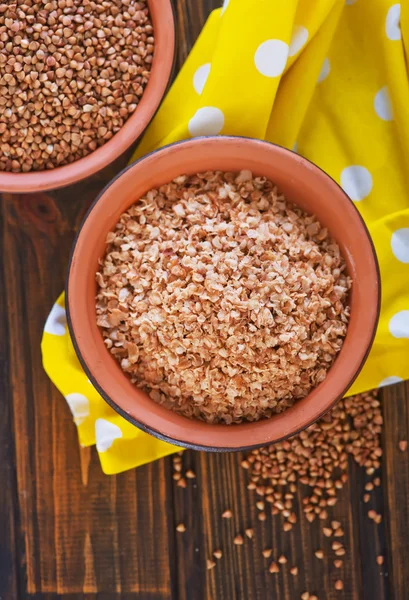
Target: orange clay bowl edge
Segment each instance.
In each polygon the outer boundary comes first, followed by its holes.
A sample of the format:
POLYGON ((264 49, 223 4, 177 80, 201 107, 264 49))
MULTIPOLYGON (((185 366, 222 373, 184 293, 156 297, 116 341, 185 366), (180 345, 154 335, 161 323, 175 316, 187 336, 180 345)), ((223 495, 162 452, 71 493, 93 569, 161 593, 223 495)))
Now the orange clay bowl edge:
POLYGON ((166 91, 171 76, 175 52, 175 24, 171 0, 147 0, 154 28, 155 44, 154 57, 150 79, 139 104, 135 111, 120 130, 105 144, 85 157, 70 164, 53 169, 35 172, 21 173, 0 172, 0 191, 14 193, 29 193, 60 188, 84 179, 99 171, 111 163, 124 152, 139 138, 150 122, 159 106, 166 91))
POLYGON ((346 392, 361 370, 373 341, 379 314, 380 282, 376 254, 364 222, 348 196, 329 176, 307 160, 284 148, 253 139, 233 137, 204 137, 170 145, 143 158, 126 169, 105 188, 88 212, 74 242, 67 279, 67 307, 69 330, 80 361, 94 386, 108 403, 131 423, 163 440, 187 447, 216 451, 236 450, 260 446, 281 440, 309 426, 331 408, 346 392), (327 227, 342 249, 353 284, 350 297, 351 317, 343 347, 324 381, 307 396, 282 413, 257 422, 230 425, 220 424, 215 425, 186 418, 157 404, 146 394, 133 385, 104 345, 101 333, 96 323, 95 294, 98 259, 104 255, 106 234, 114 228, 123 212, 148 191, 166 183, 181 174, 192 174, 208 170, 237 171, 248 168, 256 175, 263 175, 275 182, 288 199, 314 215, 327 227))

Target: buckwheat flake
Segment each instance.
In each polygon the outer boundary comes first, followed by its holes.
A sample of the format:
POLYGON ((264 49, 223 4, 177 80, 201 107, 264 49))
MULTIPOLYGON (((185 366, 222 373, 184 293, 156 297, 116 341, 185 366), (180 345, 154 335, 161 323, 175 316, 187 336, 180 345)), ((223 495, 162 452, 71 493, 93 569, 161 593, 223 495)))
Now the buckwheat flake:
POLYGON ((339 247, 315 217, 290 204, 271 182, 243 170, 240 174, 215 172, 184 176, 149 192, 122 215, 114 231, 108 234, 106 251, 97 274, 97 323, 101 327, 106 345, 135 385, 148 392, 153 400, 188 417, 199 418, 211 423, 253 421, 281 412, 306 395, 323 380, 341 348, 347 329, 349 316, 348 295, 351 285, 339 247))

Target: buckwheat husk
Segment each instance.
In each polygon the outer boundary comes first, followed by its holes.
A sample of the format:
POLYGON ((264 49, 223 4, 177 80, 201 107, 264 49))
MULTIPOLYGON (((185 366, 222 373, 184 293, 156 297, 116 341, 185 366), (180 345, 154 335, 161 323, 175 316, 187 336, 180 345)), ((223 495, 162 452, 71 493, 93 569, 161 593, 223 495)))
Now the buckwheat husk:
POLYGON ((154 49, 154 37, 146 0, 11 0, 0 4, 0 171, 23 172, 51 169, 70 163, 87 155, 104 144, 116 134, 136 109, 149 79, 154 49))

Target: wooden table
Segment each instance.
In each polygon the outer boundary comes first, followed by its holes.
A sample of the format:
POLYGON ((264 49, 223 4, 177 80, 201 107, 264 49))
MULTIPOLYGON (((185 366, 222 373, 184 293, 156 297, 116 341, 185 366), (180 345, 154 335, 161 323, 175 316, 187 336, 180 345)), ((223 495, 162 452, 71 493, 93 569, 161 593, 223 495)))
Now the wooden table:
MULTIPOLYGON (((63 287, 69 251, 75 231, 91 201, 115 172, 126 164, 126 157, 93 179, 55 193, 1 197, 0 339, 0 599, 120 600, 210 599, 215 600, 296 600, 306 589, 324 599, 409 599, 409 452, 399 452, 398 440, 409 439, 409 387, 402 384, 383 391, 384 433, 383 486, 376 491, 375 508, 384 515, 380 527, 369 520, 362 499, 366 477, 355 465, 350 465, 350 483, 344 489, 334 514, 344 522, 348 555, 342 574, 345 592, 334 592, 335 573, 331 561, 317 561, 312 552, 324 543, 319 525, 305 522, 285 535, 276 521, 258 522, 254 498, 246 488, 246 473, 240 466, 240 454, 215 455, 188 451, 182 460, 198 474, 185 490, 174 485, 171 458, 113 477, 103 476, 95 449, 80 450, 68 406, 46 376, 41 366, 40 341, 46 316, 63 287), (261 550, 272 545, 276 552, 298 558, 299 576, 269 574, 261 550), (233 535, 251 525, 255 530, 254 539, 240 548, 233 546, 233 535), (223 558, 212 571, 206 570, 206 560, 217 546, 224 550, 223 558), (229 522, 219 517, 226 508, 231 508, 235 516, 229 522), (185 534, 176 533, 175 526, 182 521, 188 527, 185 534), (386 556, 382 569, 376 563, 378 553, 386 556)), ((181 65, 211 9, 218 6, 219 0, 177 0, 178 61, 181 65)))

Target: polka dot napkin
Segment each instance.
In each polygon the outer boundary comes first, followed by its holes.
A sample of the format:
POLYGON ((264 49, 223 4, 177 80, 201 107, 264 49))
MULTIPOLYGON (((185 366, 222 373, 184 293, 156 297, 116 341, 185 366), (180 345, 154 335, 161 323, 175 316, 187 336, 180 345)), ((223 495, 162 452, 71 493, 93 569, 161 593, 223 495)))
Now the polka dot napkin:
MULTIPOLYGON (((355 203, 369 227, 379 257, 383 290, 380 324, 372 351, 359 378, 350 390, 350 394, 401 381, 409 376, 409 79, 405 54, 409 58, 409 2, 399 4, 389 0, 262 0, 225 0, 223 7, 213 12, 194 48, 137 150, 135 158, 168 143, 193 136, 213 134, 233 134, 266 139, 292 149, 313 161, 338 181, 355 203)), ((134 427, 117 414, 102 400, 83 372, 75 355, 66 326, 64 300, 62 295, 52 310, 45 326, 42 348, 45 369, 67 400, 78 428, 80 443, 85 446, 96 444, 105 473, 117 473, 174 452, 175 447, 157 440, 134 427)))

